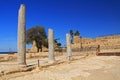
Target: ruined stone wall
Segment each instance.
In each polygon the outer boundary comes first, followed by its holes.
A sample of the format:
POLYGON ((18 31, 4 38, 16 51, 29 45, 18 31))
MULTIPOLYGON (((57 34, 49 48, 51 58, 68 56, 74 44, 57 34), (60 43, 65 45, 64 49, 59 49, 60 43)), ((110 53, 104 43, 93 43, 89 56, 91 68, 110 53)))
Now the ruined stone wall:
POLYGON ((33 40, 32 47, 30 50, 30 52, 37 53, 37 48, 35 40, 34 42, 33 40))
POLYGON ((106 49, 120 49, 120 36, 108 36, 106 37, 101 38, 103 37, 100 38, 96 38, 96 42, 98 42, 101 46, 101 48, 106 49))
POLYGON ((103 49, 120 49, 120 36, 108 36, 104 37, 92 38, 81 38, 78 36, 74 36, 74 44, 72 44, 72 48, 74 49, 75 48, 79 48, 83 47, 81 48, 92 47, 98 47, 96 46, 100 45, 100 48, 103 49))

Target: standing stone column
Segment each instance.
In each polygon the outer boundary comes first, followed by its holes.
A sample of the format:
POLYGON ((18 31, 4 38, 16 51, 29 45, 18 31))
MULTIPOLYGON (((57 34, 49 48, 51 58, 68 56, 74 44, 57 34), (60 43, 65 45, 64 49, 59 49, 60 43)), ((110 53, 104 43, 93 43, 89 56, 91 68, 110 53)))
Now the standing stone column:
POLYGON ((49 29, 48 32, 48 38, 49 50, 49 62, 52 63, 55 61, 54 52, 54 33, 52 29, 49 29))
POLYGON ((19 64, 24 65, 26 65, 26 37, 25 39, 26 35, 26 9, 25 5, 22 4, 20 7, 18 17, 18 58, 19 64))
POLYGON ((72 55, 71 46, 70 34, 66 34, 66 38, 67 50, 67 56, 68 60, 72 59, 72 55))

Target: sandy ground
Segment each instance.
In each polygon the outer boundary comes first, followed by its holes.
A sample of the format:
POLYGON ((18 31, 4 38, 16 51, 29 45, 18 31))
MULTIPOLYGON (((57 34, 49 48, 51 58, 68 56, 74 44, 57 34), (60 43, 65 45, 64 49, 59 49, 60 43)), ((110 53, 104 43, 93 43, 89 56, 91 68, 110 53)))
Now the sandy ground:
MULTIPOLYGON (((82 58, 79 56, 80 58, 78 60, 70 61, 56 65, 55 65, 40 69, 38 68, 34 70, 28 72, 24 72, 18 73, 7 75, 0 77, 0 80, 120 80, 120 56, 92 56, 84 58, 82 58)), ((62 59, 61 57, 60 59, 62 59)))

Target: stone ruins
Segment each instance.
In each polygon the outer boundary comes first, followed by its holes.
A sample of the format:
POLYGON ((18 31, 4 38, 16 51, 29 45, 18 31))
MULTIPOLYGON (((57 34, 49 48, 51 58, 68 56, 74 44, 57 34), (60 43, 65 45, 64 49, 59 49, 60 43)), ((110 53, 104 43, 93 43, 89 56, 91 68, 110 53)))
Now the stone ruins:
POLYGON ((100 49, 120 49, 120 35, 116 35, 118 36, 109 36, 94 38, 81 38, 78 36, 74 36, 74 44, 73 42, 72 47, 73 49, 77 48, 81 48, 94 47, 98 47, 96 46, 100 45, 100 49))
POLYGON ((32 47, 29 52, 33 53, 37 53, 37 48, 35 40, 34 42, 33 40, 32 47))
MULTIPOLYGON (((106 49, 104 50, 111 49, 120 49, 120 36, 108 36, 104 37, 92 38, 83 38, 85 37, 81 38, 78 36, 74 36, 74 41, 72 45, 71 43, 71 48, 73 49, 88 48, 92 47, 97 48, 98 46, 99 45, 100 45, 100 49, 106 49)), ((36 44, 34 41, 32 47, 29 52, 37 52, 37 49, 36 44)), ((48 52, 48 49, 43 46, 42 48, 43 52, 48 52)), ((57 47, 55 41, 54 44, 54 49, 57 50, 57 47)))
MULTIPOLYGON (((74 40, 73 44, 68 43, 70 42, 69 36, 71 35, 67 34, 66 33, 67 44, 66 48, 67 47, 68 56, 71 57, 72 55, 71 49, 74 50, 72 49, 77 49, 79 50, 83 48, 90 48, 92 47, 97 48, 99 44, 100 48, 101 49, 120 49, 120 35, 114 36, 109 36, 94 38, 83 38, 85 37, 81 38, 80 36, 74 36, 74 40)), ((25 40, 26 34, 26 10, 25 5, 22 4, 20 7, 19 11, 18 20, 18 51, 19 55, 18 56, 18 60, 20 64, 26 64, 26 60, 25 55, 26 57, 26 51, 29 52, 33 53, 37 53, 38 49, 37 48, 36 43, 37 42, 33 41, 32 48, 30 50, 26 50, 26 38, 25 40)), ((48 36, 49 34, 48 39, 49 49, 48 49, 43 46, 42 47, 42 51, 44 52, 48 52, 49 50, 49 59, 54 61, 54 50, 56 51, 58 49, 57 45, 54 41, 54 34, 52 29, 49 29, 48 34, 49 32, 48 36)))
MULTIPOLYGON (((35 41, 33 41, 31 49, 29 49, 25 50, 29 53, 37 53, 38 51, 37 46, 35 41)), ((47 48, 43 46, 42 47, 42 52, 48 52, 48 48, 47 48)), ((39 49, 39 51, 40 51, 40 50, 39 49)))

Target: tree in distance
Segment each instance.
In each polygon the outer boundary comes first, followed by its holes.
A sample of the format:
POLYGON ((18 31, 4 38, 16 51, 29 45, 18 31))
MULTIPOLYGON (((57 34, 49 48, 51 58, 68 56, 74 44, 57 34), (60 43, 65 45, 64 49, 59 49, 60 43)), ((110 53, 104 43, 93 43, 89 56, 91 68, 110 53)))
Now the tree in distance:
POLYGON ((57 47, 61 47, 62 44, 57 41, 61 39, 59 38, 56 39, 54 39, 55 44, 56 42, 57 47))
POLYGON ((36 43, 36 45, 38 50, 37 50, 39 53, 39 50, 42 51, 42 46, 48 47, 48 41, 44 27, 40 26, 35 26, 27 30, 26 35, 26 43, 28 44, 32 44, 34 40, 36 43))
POLYGON ((58 51, 61 52, 62 50, 61 45, 63 45, 59 42, 57 41, 61 39, 60 38, 56 38, 58 39, 54 39, 54 41, 56 45, 55 49, 56 48, 58 48, 58 51))
POLYGON ((80 32, 77 30, 74 35, 76 36, 80 36, 80 32))
POLYGON ((73 43, 73 30, 71 30, 69 31, 70 35, 71 43, 73 43))

